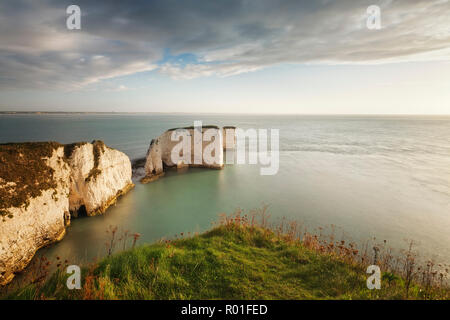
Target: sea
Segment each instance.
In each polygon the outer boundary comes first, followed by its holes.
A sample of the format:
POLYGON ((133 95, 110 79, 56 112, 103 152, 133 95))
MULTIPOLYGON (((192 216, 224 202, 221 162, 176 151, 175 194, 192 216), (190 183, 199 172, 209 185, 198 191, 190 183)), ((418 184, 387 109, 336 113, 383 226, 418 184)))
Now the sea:
POLYGON ((205 125, 230 125, 245 129, 279 129, 280 158, 278 174, 261 176, 259 164, 227 164, 223 170, 191 169, 182 172, 170 171, 162 178, 145 186, 135 179, 136 187, 101 216, 73 219, 63 240, 38 252, 51 258, 60 257, 74 263, 89 262, 107 255, 112 229, 117 228, 117 234, 139 234, 138 245, 209 230, 222 214, 230 214, 239 209, 245 212, 267 206, 271 221, 295 220, 308 232, 321 232, 333 229, 337 236, 359 244, 369 239, 387 243, 394 250, 403 250, 411 239, 417 243, 416 249, 420 256, 444 263, 450 263, 450 116, 276 115, 214 114, 128 114, 122 113, 100 114, 0 114, 0 143, 34 141, 57 141, 61 143, 102 140, 109 146, 124 152, 133 160, 145 157, 151 140, 170 128, 188 126, 199 120, 205 125))

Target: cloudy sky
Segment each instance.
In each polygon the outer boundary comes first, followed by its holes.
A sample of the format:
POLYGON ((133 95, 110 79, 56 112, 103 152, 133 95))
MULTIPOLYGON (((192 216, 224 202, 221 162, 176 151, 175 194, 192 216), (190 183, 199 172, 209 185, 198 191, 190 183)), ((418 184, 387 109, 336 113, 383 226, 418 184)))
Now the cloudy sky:
POLYGON ((194 112, 303 113, 446 114, 450 114, 450 0, 278 0, 157 0, 153 1, 15 0, 0 0, 0 110, 194 112), (66 26, 66 7, 76 3, 81 9, 81 30, 69 30, 66 26), (367 9, 372 4, 381 8, 381 30, 367 29, 367 9))

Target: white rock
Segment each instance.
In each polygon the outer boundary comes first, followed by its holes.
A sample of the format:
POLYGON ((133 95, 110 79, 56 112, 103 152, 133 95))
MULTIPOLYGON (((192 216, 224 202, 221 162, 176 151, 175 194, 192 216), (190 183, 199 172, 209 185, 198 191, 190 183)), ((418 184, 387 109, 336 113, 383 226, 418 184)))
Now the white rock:
MULTIPOLYGON (((172 149, 182 141, 172 141, 172 135, 175 129, 168 130, 156 139, 152 141, 149 147, 146 158, 145 169, 146 176, 140 181, 143 183, 147 183, 156 179, 160 176, 164 174, 164 167, 177 167, 179 168, 187 166, 194 167, 201 167, 219 169, 223 168, 224 163, 223 158, 223 150, 225 147, 223 139, 223 133, 225 129, 222 129, 218 127, 203 127, 201 134, 194 135, 194 130, 191 126, 190 128, 180 128, 186 130, 190 139, 191 150, 190 151, 190 160, 187 164, 186 161, 177 161, 175 164, 172 160, 172 149), (209 145, 213 142, 204 140, 204 135, 207 130, 211 130, 215 134, 220 137, 220 148, 217 160, 212 163, 207 163, 204 157, 201 158, 200 163, 195 163, 195 144, 198 143, 202 145, 202 153, 207 152, 209 145), (198 141, 195 141, 195 137, 198 141)), ((226 127, 232 129, 231 131, 227 129, 227 136, 229 141, 226 148, 234 148, 234 143, 235 139, 234 134, 234 127, 226 127)))
MULTIPOLYGON (((21 271, 25 268, 39 248, 62 239, 65 233, 65 227, 70 221, 69 211, 75 211, 85 205, 87 215, 102 213, 110 205, 116 201, 117 197, 131 189, 133 185, 131 179, 131 162, 125 154, 107 147, 101 142, 80 144, 72 148, 70 158, 66 157, 67 146, 52 144, 53 152, 49 158, 44 159, 46 165, 53 169, 53 173, 39 178, 46 179, 54 183, 54 188, 42 189, 39 196, 28 198, 28 205, 6 208, 7 214, 0 218, 0 285, 8 283, 14 277, 14 273, 21 271), (95 155, 94 150, 100 151, 95 155)), ((15 183, 2 176, 0 188, 14 187, 15 183)), ((32 161, 28 160, 21 163, 12 164, 5 168, 12 171, 11 167, 19 170, 32 161)))
POLYGON ((226 126, 228 127, 223 127, 223 146, 224 150, 230 150, 235 149, 236 145, 236 135, 235 130, 236 128, 232 126, 226 126))
POLYGON ((129 159, 126 155, 119 151, 109 148, 99 141, 92 144, 85 144, 74 149, 72 154, 69 159, 69 164, 72 170, 72 179, 69 198, 69 206, 71 212, 75 212, 81 208, 84 204, 87 215, 94 215, 98 213, 103 213, 110 204, 116 200, 118 193, 127 192, 133 185, 131 180, 132 172, 131 163, 129 159), (98 163, 95 165, 94 149, 97 148, 98 154, 98 163))

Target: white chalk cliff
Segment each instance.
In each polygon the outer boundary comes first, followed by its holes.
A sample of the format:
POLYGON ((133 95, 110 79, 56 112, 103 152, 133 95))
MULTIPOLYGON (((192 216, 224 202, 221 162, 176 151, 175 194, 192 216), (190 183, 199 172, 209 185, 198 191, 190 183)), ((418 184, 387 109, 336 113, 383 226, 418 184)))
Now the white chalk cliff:
POLYGON ((117 198, 121 194, 128 191, 133 185, 131 181, 132 170, 129 158, 123 152, 109 148, 100 142, 94 142, 94 144, 84 144, 76 148, 69 158, 68 162, 72 172, 69 197, 69 211, 76 213, 83 205, 87 215, 91 216, 99 213, 103 213, 117 198))
POLYGON ((76 216, 79 211, 89 215, 101 214, 121 195, 130 190, 133 186, 131 179, 131 163, 128 157, 121 152, 107 147, 100 140, 92 143, 81 143, 70 145, 63 145, 56 143, 25 143, 0 145, 0 285, 5 284, 12 280, 15 273, 24 269, 39 248, 59 240, 64 236, 66 226, 70 221, 70 213, 76 216))

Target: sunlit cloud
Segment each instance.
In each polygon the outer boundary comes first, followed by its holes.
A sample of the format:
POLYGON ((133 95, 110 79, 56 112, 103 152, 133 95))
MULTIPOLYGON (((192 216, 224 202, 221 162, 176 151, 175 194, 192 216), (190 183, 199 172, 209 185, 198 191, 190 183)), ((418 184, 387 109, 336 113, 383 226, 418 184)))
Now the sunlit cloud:
POLYGON ((178 1, 170 0, 122 2, 76 0, 82 11, 82 30, 68 31, 65 26, 65 8, 71 3, 67 1, 47 1, 7 0, 0 3, 0 88, 79 88, 108 79, 155 70, 174 79, 188 79, 213 76, 226 77, 250 72, 285 63, 312 64, 371 64, 416 61, 449 60, 450 34, 448 23, 450 4, 448 0, 420 0, 378 1, 382 14, 382 29, 369 31, 366 26, 366 9, 374 1, 326 1, 271 0, 259 1, 240 0, 218 1, 178 1), (199 58, 181 65, 175 61, 160 62, 168 48, 174 55, 189 54, 199 58))

